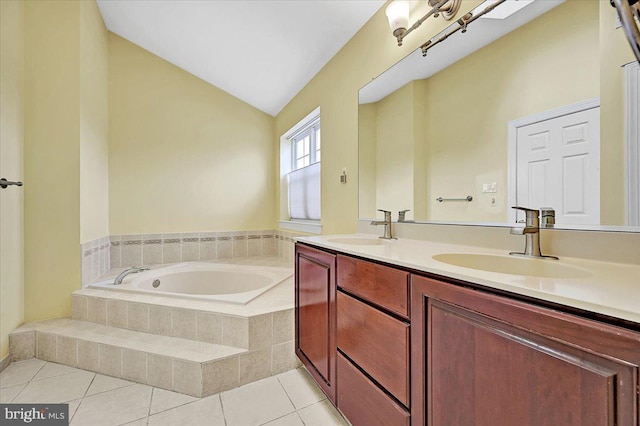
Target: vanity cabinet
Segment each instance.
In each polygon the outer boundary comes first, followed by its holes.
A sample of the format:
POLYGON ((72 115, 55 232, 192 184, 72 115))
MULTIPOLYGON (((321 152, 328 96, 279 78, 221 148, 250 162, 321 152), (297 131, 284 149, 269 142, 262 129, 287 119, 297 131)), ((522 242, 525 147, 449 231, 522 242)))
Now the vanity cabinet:
POLYGON ((336 255, 309 247, 297 244, 295 254, 295 349, 298 357, 330 400, 335 404, 336 362, 336 281, 335 275, 336 265, 336 255))
POLYGON ((412 357, 412 413, 414 425, 561 425, 565 426, 612 425, 638 425, 640 346, 640 334, 621 328, 503 297, 454 285, 433 279, 412 275, 412 338, 414 343, 412 357))
POLYGON ((498 292, 478 285, 354 257, 297 243, 296 248, 296 352, 320 386, 353 425, 509 426, 513 425, 614 426, 640 426, 640 333, 624 327, 613 319, 605 322, 573 309, 498 292))

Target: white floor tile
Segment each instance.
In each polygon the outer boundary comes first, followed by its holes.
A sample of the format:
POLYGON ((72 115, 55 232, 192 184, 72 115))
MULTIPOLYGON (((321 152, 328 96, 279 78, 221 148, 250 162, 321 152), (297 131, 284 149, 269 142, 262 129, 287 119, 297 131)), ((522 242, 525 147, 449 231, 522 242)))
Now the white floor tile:
POLYGON ((107 376, 105 376, 97 373, 95 378, 88 390, 86 396, 94 395, 100 393, 117 389, 128 386, 134 385, 136 383, 128 381, 107 376))
POLYGON ((158 388, 154 388, 152 398, 150 412, 151 415, 163 411, 183 405, 197 400, 199 398, 158 388))
POLYGON ((0 403, 11 403, 16 396, 27 384, 20 384, 13 386, 4 388, 0 388, 0 403))
POLYGON ((209 397, 150 416, 148 420, 148 425, 153 426, 199 425, 216 426, 225 426, 225 421, 220 401, 219 395, 214 395, 209 397))
POLYGON ((34 377, 37 373, 46 363, 45 361, 34 359, 33 359, 12 363, 0 373, 0 388, 8 387, 24 383, 26 383, 34 377))
POLYGON ((77 372, 35 381, 31 381, 18 395, 13 402, 16 403, 59 403, 78 399, 83 397, 95 375, 94 373, 83 371, 77 372))
POLYGON ((38 372, 31 380, 39 380, 62 375, 84 371, 86 371, 60 364, 53 363, 47 362, 45 366, 41 369, 38 372))
POLYGON ((74 426, 92 426, 121 425, 147 416, 150 404, 152 388, 145 385, 137 384, 91 396, 85 397, 82 401, 71 423, 74 426))
POLYGON ((304 424, 297 413, 295 412, 288 415, 272 421, 264 424, 264 426, 304 426, 304 424))
POLYGON ((76 400, 70 401, 68 402, 69 408, 69 419, 71 420, 75 414, 82 400, 83 399, 78 399, 76 400))
POLYGON ((298 413, 306 426, 348 426, 348 424, 328 400, 325 400, 307 407, 297 412, 298 413))
POLYGON ((318 402, 326 398, 324 394, 316 384, 308 373, 303 368, 299 368, 281 374, 277 376, 296 409, 300 409, 318 402))
POLYGON ((127 423, 121 426, 146 426, 147 424, 148 419, 146 416, 145 418, 139 419, 135 421, 127 423))
POLYGON ((245 426, 260 425, 281 417, 294 411, 294 407, 279 382, 275 377, 270 377, 223 393, 222 392, 221 397, 228 426, 245 426))

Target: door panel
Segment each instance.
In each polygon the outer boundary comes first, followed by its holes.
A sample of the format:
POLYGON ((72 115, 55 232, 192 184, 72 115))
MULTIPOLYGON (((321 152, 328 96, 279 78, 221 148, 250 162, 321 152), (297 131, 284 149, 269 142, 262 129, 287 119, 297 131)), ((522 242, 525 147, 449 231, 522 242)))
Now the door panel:
POLYGON ((335 255, 300 245, 296 245, 295 301, 296 353, 319 385, 331 400, 335 403, 336 347, 336 328, 335 295, 336 291, 335 278, 335 255))
POLYGON ((600 126, 599 107, 587 110, 578 112, 520 127, 517 131, 516 153, 517 161, 517 204, 532 208, 551 207, 556 210, 556 224, 600 224, 600 126))
POLYGON ((525 303, 423 277, 412 275, 412 418, 415 424, 449 426, 473 424, 479 426, 519 425, 526 426, 549 425, 583 426, 596 425, 620 425, 639 426, 638 385, 640 378, 640 333, 525 303))

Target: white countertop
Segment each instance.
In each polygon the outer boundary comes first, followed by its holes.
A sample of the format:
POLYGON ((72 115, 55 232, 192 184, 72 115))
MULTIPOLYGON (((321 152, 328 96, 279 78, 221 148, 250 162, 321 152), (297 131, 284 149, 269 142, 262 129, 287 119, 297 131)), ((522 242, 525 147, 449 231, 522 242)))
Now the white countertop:
POLYGON ((640 265, 597 261, 566 257, 548 262, 558 262, 585 271, 584 278, 544 278, 491 272, 452 265, 434 260, 432 256, 444 253, 463 253, 486 254, 503 256, 508 254, 507 251, 418 240, 404 239, 386 241, 381 245, 364 245, 338 244, 329 240, 340 238, 359 238, 376 239, 370 235, 360 234, 350 235, 328 235, 296 238, 298 241, 373 260, 458 279, 496 289, 577 308, 596 313, 635 322, 640 324, 640 265))

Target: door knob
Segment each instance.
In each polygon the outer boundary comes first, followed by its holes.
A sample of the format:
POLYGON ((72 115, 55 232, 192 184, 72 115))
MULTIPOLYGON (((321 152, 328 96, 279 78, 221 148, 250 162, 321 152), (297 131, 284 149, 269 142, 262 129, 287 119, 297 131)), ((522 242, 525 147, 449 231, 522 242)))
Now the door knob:
POLYGON ((0 186, 2 189, 6 189, 9 186, 15 185, 16 186, 23 186, 23 182, 18 182, 8 181, 7 179, 3 178, 1 178, 0 181, 0 186))

